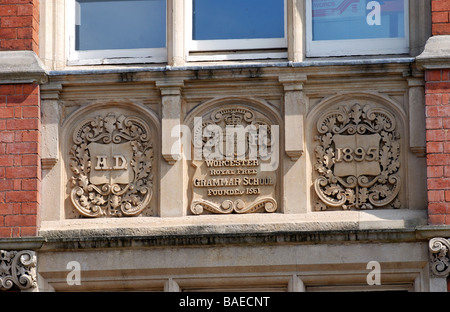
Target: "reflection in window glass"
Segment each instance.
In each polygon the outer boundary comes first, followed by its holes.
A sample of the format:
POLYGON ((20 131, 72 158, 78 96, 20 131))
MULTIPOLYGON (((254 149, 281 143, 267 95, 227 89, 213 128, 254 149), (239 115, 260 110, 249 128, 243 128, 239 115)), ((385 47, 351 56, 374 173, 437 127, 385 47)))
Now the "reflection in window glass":
POLYGON ((76 5, 76 50, 97 50, 120 49, 157 48, 164 48, 166 45, 166 0, 77 0, 76 5))
POLYGON ((313 41, 326 40, 370 39, 383 38, 405 38, 405 0, 380 0, 376 1, 368 0, 312 0, 313 32, 313 41))
POLYGON ((193 0, 193 40, 247 39, 284 38, 284 0, 193 0))

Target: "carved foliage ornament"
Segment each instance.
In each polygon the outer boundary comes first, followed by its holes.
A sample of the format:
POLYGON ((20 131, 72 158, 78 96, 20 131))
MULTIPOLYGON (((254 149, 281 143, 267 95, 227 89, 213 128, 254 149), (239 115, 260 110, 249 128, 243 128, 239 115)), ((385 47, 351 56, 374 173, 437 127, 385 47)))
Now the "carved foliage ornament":
POLYGON ((99 116, 85 121, 76 128, 73 137, 73 145, 70 152, 71 159, 70 168, 73 173, 71 180, 71 191, 70 198, 75 208, 83 217, 111 217, 136 216, 142 213, 148 206, 152 197, 153 175, 152 176, 153 146, 151 140, 151 132, 147 124, 137 117, 116 116, 113 112, 105 116, 99 116))
POLYGON ((0 250, 0 290, 4 291, 13 289, 16 287, 22 290, 24 290, 37 287, 36 268, 37 262, 35 252, 31 251, 10 251, 0 250))
POLYGON ((431 260, 430 265, 431 263, 431 270, 434 275, 442 277, 447 277, 450 272, 450 262, 449 258, 450 242, 449 240, 442 238, 432 238, 429 243, 429 247, 431 260))
POLYGON ((343 105, 322 115, 317 122, 318 135, 316 136, 315 159, 314 169, 318 175, 314 182, 314 188, 319 200, 315 205, 315 210, 325 210, 329 208, 354 209, 369 209, 385 207, 400 208, 400 202, 398 198, 401 182, 399 173, 400 163, 399 159, 400 153, 399 134, 397 130, 394 116, 386 110, 365 105, 364 107, 356 103, 352 106, 343 105))

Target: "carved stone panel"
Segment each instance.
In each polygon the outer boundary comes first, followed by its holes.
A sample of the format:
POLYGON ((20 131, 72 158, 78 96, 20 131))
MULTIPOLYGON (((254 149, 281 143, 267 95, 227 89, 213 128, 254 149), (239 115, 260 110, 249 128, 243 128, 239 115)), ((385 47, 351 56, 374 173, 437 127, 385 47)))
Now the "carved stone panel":
POLYGON ((317 131, 314 147, 314 164, 315 178, 313 182, 316 198, 314 210, 339 209, 400 208, 401 204, 398 196, 401 188, 400 133, 395 116, 386 109, 369 104, 361 104, 357 101, 349 101, 324 112, 316 122, 317 131))
POLYGON ((208 113, 201 118, 194 126, 194 150, 195 157, 192 163, 195 168, 195 172, 190 180, 192 192, 191 212, 197 216, 204 213, 227 214, 236 213, 241 214, 259 212, 274 213, 278 208, 278 203, 276 195, 277 183, 278 160, 275 151, 275 142, 279 139, 274 133, 277 129, 265 115, 246 106, 236 105, 229 105, 208 113))
POLYGON ((70 199, 77 213, 85 217, 113 217, 136 216, 141 214, 148 208, 153 195, 153 168, 154 154, 151 129, 147 123, 139 117, 114 112, 110 112, 86 119, 79 123, 73 134, 70 152, 70 168, 72 175, 70 179, 70 199))

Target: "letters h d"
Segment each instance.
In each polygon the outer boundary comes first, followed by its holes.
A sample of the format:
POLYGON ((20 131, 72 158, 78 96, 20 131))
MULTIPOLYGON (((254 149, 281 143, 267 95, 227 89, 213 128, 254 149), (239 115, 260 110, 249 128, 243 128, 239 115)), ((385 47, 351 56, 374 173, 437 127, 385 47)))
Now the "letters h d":
POLYGON ((96 156, 97 160, 95 170, 101 171, 104 170, 104 171, 111 170, 127 170, 128 167, 126 158, 124 156, 120 155, 113 155, 114 161, 114 165, 112 168, 108 166, 108 156, 104 155, 98 155, 96 156))
POLYGON ((279 125, 270 125, 270 132, 268 126, 262 125, 256 126, 252 124, 245 127, 241 125, 233 126, 227 125, 224 131, 219 125, 211 124, 203 128, 203 119, 200 117, 194 117, 194 123, 193 136, 190 128, 185 125, 178 125, 173 128, 171 134, 172 138, 176 138, 171 150, 172 156, 181 155, 173 158, 179 159, 182 154, 180 149, 183 145, 183 155, 186 160, 194 160, 233 160, 231 159, 243 160, 248 155, 249 160, 261 159, 261 171, 273 171, 277 170, 279 163, 279 125), (192 144, 194 147, 193 154, 191 148, 192 144))

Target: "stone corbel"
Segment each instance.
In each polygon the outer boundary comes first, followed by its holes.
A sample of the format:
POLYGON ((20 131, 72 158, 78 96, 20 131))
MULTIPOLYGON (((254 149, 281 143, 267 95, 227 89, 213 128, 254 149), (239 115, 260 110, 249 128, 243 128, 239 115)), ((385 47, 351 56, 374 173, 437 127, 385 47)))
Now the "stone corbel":
POLYGON ((172 165, 180 159, 181 159, 182 148, 180 139, 181 133, 178 133, 178 137, 173 135, 173 131, 180 131, 181 105, 181 92, 184 85, 184 81, 159 81, 155 84, 161 89, 162 103, 162 156, 168 163, 172 165))
POLYGON ((410 143, 410 147, 411 151, 419 157, 425 157, 426 151, 426 139, 425 135, 426 131, 425 110, 425 98, 424 81, 423 77, 417 77, 413 76, 408 78, 409 94, 409 111, 410 117, 409 121, 410 143))
POLYGON ((32 291, 38 288, 36 269, 37 260, 35 252, 27 250, 21 251, 10 251, 0 250, 0 291, 5 291, 18 289, 24 291, 32 291))
POLYGON ((47 82, 48 80, 47 74, 44 66, 42 62, 35 52, 31 51, 0 51, 0 84, 18 83, 34 83, 43 84, 47 82))
POLYGON ((437 35, 429 38, 421 55, 416 57, 416 61, 419 69, 424 70, 430 70, 437 69, 450 68, 450 35, 437 35))
POLYGON ((42 124, 41 135, 42 142, 41 153, 41 161, 42 169, 50 169, 55 166, 59 159, 59 135, 60 115, 59 100, 62 89, 62 85, 58 83, 56 84, 49 84, 41 86, 41 120, 42 124))
POLYGON ((431 271, 434 277, 448 278, 450 271, 450 257, 449 253, 450 249, 450 240, 443 238, 439 237, 431 239, 429 243, 430 259, 431 271))
POLYGON ((306 75, 294 75, 290 76, 284 76, 279 78, 279 81, 283 84, 284 90, 284 104, 285 126, 284 124, 285 132, 285 150, 287 155, 294 161, 298 160, 302 155, 304 151, 304 118, 306 111, 306 107, 305 98, 303 90, 303 85, 307 78, 306 75))

